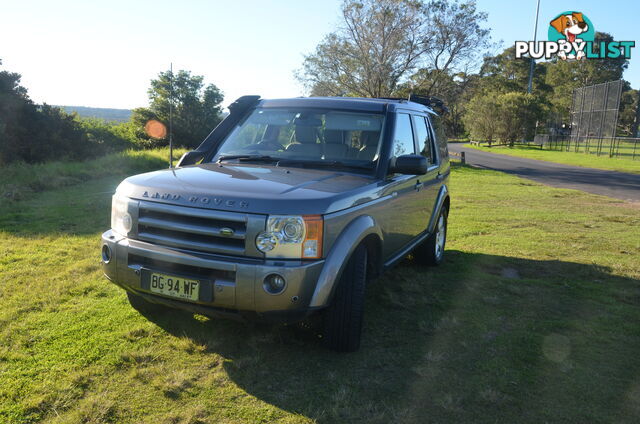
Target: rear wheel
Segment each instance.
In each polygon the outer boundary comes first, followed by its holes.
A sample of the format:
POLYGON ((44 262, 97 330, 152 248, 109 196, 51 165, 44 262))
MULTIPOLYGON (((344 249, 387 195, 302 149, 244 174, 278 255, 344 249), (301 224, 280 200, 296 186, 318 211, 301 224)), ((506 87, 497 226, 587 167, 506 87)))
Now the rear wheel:
POLYGON ((367 251, 364 245, 360 245, 356 249, 347 263, 338 283, 332 303, 324 313, 324 339, 328 348, 341 352, 352 352, 358 350, 360 344, 364 311, 364 302, 366 282, 367 259, 368 259, 367 251))
POLYGON ((432 266, 438 265, 442 263, 444 259, 444 254, 446 242, 447 230, 447 219, 448 211, 444 206, 440 212, 435 225, 434 232, 414 251, 414 255, 418 261, 424 264, 432 266))

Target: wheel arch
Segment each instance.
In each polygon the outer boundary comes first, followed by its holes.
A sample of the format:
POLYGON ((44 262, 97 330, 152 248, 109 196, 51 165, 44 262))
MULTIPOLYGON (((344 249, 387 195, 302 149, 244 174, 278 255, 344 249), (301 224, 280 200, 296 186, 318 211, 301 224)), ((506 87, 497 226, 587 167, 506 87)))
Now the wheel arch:
POLYGON ((375 233, 370 233, 361 242, 367 250, 368 261, 367 262, 367 279, 368 281, 381 275, 383 269, 382 264, 382 239, 375 233))
POLYGON ((341 276, 347 262, 355 250, 359 245, 364 244, 370 259, 366 277, 378 275, 381 271, 381 262, 383 237, 382 232, 373 217, 366 215, 360 215, 351 221, 344 229, 333 245, 331 250, 326 257, 324 265, 317 282, 309 307, 314 308, 324 307, 329 303, 335 291, 335 287, 341 276))
POLYGON ((446 185, 442 185, 439 192, 434 206, 435 206, 431 215, 429 223, 427 229, 429 233, 433 232, 438 218, 443 208, 446 208, 447 211, 449 211, 450 203, 450 197, 448 189, 446 185))

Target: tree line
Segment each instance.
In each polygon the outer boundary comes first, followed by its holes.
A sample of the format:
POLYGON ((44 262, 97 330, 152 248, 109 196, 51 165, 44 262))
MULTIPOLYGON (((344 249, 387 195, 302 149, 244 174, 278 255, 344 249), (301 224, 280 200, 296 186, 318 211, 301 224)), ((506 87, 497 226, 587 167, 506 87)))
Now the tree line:
MULTIPOLYGON (((479 10, 474 0, 344 0, 341 7, 342 23, 322 39, 313 52, 305 56, 301 67, 295 75, 312 96, 406 97, 411 93, 442 98, 450 109, 444 120, 449 137, 504 142, 528 139, 550 127, 549 122, 568 124, 573 90, 579 87, 620 79, 629 62, 623 58, 575 61, 554 60, 535 63, 532 94, 527 92, 530 61, 515 58, 515 48, 510 47, 496 54, 486 54, 496 49, 487 26, 487 14, 479 10)), ((79 160, 127 148, 152 148, 168 144, 166 132, 150 133, 148 123, 153 122, 168 127, 170 109, 173 114, 173 137, 176 145, 193 149, 221 119, 223 94, 214 84, 204 85, 204 77, 182 70, 177 72, 160 72, 148 88, 149 106, 134 109, 129 123, 110 123, 96 119, 83 119, 46 104, 37 105, 29 97, 26 89, 20 85, 20 74, 0 70, 0 165, 16 161, 35 162, 64 159, 79 160)), ((637 134, 639 93, 625 81, 617 134, 625 136, 637 134)), ((596 41, 609 41, 614 38, 608 33, 596 33, 596 41)))
POLYGON ((122 123, 115 123, 93 118, 81 118, 75 113, 66 113, 62 108, 44 104, 35 104, 29 97, 26 88, 20 85, 20 77, 18 73, 1 70, 0 75, 0 165, 18 161, 34 163, 56 160, 82 160, 129 148, 138 149, 158 147, 168 144, 166 131, 159 136, 144 129, 149 121, 158 122, 166 128, 169 124, 169 111, 171 107, 173 118, 173 133, 176 145, 194 149, 221 120, 223 94, 214 84, 204 85, 204 78, 183 70, 175 72, 160 72, 157 78, 152 80, 148 92, 150 102, 148 107, 134 108, 130 121, 122 123))
MULTIPOLYGON (((469 137, 479 140, 506 142, 532 138, 535 132, 544 131, 550 121, 568 124, 573 90, 579 87, 621 79, 629 63, 624 58, 576 61, 553 60, 535 63, 532 94, 527 93, 530 60, 515 59, 515 48, 511 47, 491 56, 486 52, 495 48, 487 25, 487 14, 477 9, 476 1, 420 0, 345 0, 342 5, 342 23, 321 41, 314 51, 305 57, 301 68, 296 75, 311 95, 328 96, 385 97, 407 97, 410 93, 443 98, 450 111, 444 119, 450 137, 469 137)), ((628 136, 636 133, 638 124, 637 109, 639 93, 626 82, 622 98, 618 134, 628 136)), ((614 38, 608 33, 596 33, 596 41, 609 41, 614 38)))

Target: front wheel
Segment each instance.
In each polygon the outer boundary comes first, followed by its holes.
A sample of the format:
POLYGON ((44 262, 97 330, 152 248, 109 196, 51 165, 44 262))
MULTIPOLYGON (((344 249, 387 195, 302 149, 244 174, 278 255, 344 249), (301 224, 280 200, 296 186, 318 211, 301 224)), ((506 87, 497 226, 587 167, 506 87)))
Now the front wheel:
POLYGON ((447 230, 447 225, 448 211, 444 206, 438 216, 433 233, 415 250, 414 255, 418 261, 427 265, 433 266, 441 264, 444 259, 444 254, 446 242, 447 230))
POLYGON ((368 257, 366 247, 360 244, 356 249, 347 263, 338 283, 332 303, 324 313, 324 337, 327 347, 333 350, 341 352, 352 352, 358 350, 360 344, 364 311, 367 262, 368 257))

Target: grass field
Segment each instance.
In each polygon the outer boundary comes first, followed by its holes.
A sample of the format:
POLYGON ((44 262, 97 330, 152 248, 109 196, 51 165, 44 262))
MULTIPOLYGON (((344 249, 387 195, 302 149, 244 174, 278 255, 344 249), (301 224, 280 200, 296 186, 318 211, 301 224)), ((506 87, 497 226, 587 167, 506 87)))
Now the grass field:
MULTIPOLYGON (((154 170, 167 166, 169 159, 169 148, 140 151, 127 151, 108 155, 85 162, 71 162, 55 161, 39 164, 14 163, 3 166, 0 178, 0 198, 7 200, 22 200, 28 198, 34 193, 74 185, 88 180, 115 175, 127 175, 154 170)), ((174 158, 178 158, 186 151, 182 149, 176 149, 173 154, 174 158)))
POLYGON ((555 151, 543 149, 537 146, 524 146, 520 145, 512 147, 505 146, 493 147, 489 148, 487 147, 468 144, 464 146, 488 152, 548 161, 570 165, 625 172, 640 174, 640 159, 634 160, 627 158, 622 158, 603 156, 598 157, 597 155, 578 152, 555 151))
MULTIPOLYGON (((2 201, 0 211, 0 423, 50 422, 55 423, 278 423, 571 422, 638 422, 640 415, 640 206, 569 190, 550 188, 498 172, 455 166, 452 177, 452 205, 446 265, 426 270, 409 259, 369 287, 363 346, 356 354, 336 354, 325 350, 312 332, 289 327, 264 328, 180 313, 144 317, 128 306, 125 293, 102 278, 99 263, 99 234, 109 226, 110 193, 124 175, 110 175, 31 194, 22 201, 2 201)), ((154 156, 142 157, 140 170, 158 165, 154 156)))

